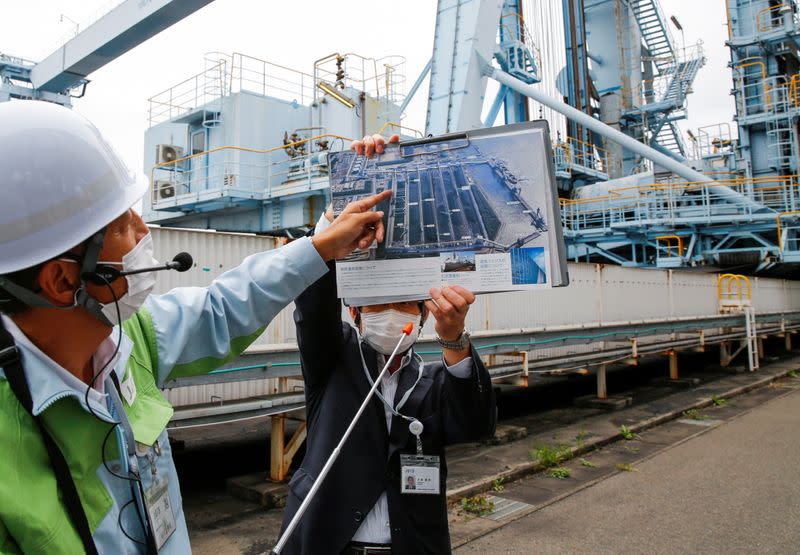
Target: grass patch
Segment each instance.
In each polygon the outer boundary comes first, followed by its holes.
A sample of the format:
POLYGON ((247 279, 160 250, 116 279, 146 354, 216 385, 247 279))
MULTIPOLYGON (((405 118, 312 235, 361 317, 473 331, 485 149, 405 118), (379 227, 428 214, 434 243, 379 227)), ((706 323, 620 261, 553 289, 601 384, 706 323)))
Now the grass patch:
POLYGON ((635 439, 639 437, 639 435, 635 433, 631 430, 625 425, 620 426, 620 433, 625 440, 631 440, 635 439))
POLYGON ((549 472, 549 475, 554 478, 561 479, 566 479, 571 476, 571 472, 569 468, 563 467, 552 468, 549 472))
POLYGON ((586 438, 588 437, 588 433, 586 430, 582 430, 577 434, 575 439, 578 447, 581 448, 584 446, 586 438))
POLYGON ((632 445, 626 445, 625 444, 624 449, 632 453, 636 453, 640 451, 640 448, 636 446, 632 445))
POLYGON ((792 370, 787 373, 787 375, 788 377, 793 378, 798 378, 799 376, 797 371, 796 370, 792 370))
POLYGON ((492 481, 492 483, 491 488, 493 492, 500 492, 504 491, 503 478, 497 478, 492 481))
POLYGON ((581 458, 580 460, 580 464, 585 467, 590 468, 596 468, 595 464, 589 460, 585 458, 581 458))
POLYGON ((488 500, 485 495, 480 494, 470 497, 461 498, 461 509, 465 512, 477 516, 485 516, 491 513, 494 509, 494 503, 488 500))
POLYGON ((700 413, 699 409, 690 409, 683 412, 683 415, 687 418, 694 420, 708 420, 710 416, 700 413))
POLYGON ((572 452, 570 446, 566 445, 562 445, 554 447, 545 444, 534 447, 529 453, 532 459, 536 461, 545 468, 549 468, 554 467, 566 460, 572 459, 572 452))
POLYGON ((716 395, 712 395, 711 400, 712 404, 716 407, 721 407, 726 405, 727 404, 727 400, 723 398, 717 397, 716 395))
POLYGON ((619 463, 616 465, 616 469, 622 472, 638 472, 638 470, 630 464, 626 463, 619 463))

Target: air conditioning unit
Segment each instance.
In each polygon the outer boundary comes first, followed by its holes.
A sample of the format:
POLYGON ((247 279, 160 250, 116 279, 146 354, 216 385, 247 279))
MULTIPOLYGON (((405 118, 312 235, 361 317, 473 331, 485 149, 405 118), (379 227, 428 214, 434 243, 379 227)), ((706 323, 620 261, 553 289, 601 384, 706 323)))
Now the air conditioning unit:
MULTIPOLYGON (((168 164, 184 156, 183 148, 175 145, 161 144, 156 145, 156 165, 168 164)), ((166 165, 163 169, 174 169, 175 165, 166 165)))
POLYGON ((175 196, 175 184, 169 180, 156 180, 153 182, 152 195, 152 204, 156 204, 161 200, 172 198, 175 196))

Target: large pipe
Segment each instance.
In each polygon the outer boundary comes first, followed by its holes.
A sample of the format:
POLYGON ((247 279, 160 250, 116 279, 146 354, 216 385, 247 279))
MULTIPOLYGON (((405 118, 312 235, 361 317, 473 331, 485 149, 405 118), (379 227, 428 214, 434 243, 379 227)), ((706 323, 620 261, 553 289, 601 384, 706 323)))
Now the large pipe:
MULTIPOLYGON (((606 138, 619 144, 625 148, 646 158, 690 182, 705 183, 714 183, 713 179, 642 143, 609 126, 589 115, 567 104, 552 98, 535 88, 493 66, 484 60, 483 65, 484 73, 499 83, 548 107, 562 114, 568 118, 606 138)), ((722 185, 710 185, 709 189, 729 202, 747 207, 754 211, 771 210, 730 188, 722 185)))

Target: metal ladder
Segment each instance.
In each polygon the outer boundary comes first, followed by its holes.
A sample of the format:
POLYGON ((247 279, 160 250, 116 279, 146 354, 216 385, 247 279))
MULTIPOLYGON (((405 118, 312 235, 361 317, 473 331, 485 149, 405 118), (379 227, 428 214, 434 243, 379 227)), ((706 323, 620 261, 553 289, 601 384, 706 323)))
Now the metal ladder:
POLYGON ((789 167, 796 156, 795 147, 796 140, 795 131, 790 118, 777 116, 767 121, 767 137, 769 160, 773 168, 778 169, 789 167))
POLYGON ((645 43, 660 74, 666 74, 674 64, 675 53, 674 43, 665 18, 657 0, 632 0, 632 8, 645 43))
POLYGON ((759 367, 759 362, 757 340, 757 334, 755 310, 751 305, 743 308, 745 319, 746 338, 747 344, 748 368, 751 371, 756 371, 759 367))

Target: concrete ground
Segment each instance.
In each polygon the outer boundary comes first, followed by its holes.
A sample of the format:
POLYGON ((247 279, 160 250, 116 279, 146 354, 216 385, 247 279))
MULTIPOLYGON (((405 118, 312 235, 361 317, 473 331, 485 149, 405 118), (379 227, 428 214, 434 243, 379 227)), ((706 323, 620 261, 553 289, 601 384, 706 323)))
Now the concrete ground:
MULTIPOLYGON (((800 370, 800 358, 791 352, 764 363, 759 372, 733 372, 713 367, 706 358, 687 357, 681 367, 682 376, 696 377, 697 385, 690 387, 659 378, 666 370, 660 366, 634 368, 610 377, 611 390, 633 398, 633 406, 613 412, 571 405, 571 398, 590 384, 568 381, 558 386, 512 391, 502 397, 503 428, 521 431, 524 437, 497 445, 464 444, 448 448, 448 496, 451 502, 450 529, 453 546, 470 552, 513 553, 696 552, 687 546, 666 544, 660 551, 649 544, 615 544, 619 537, 646 542, 654 535, 642 532, 643 522, 683 541, 682 530, 674 526, 683 518, 703 528, 730 505, 742 514, 739 488, 728 492, 726 482, 738 478, 746 481, 753 473, 754 461, 761 461, 760 471, 790 481, 792 460, 800 460, 787 444, 800 433, 789 429, 761 435, 785 440, 784 450, 750 440, 717 438, 665 468, 643 474, 641 470, 620 475, 619 464, 645 465, 642 460, 656 456, 713 429, 729 426, 742 415, 800 387, 800 379, 783 377, 790 371, 800 370), (575 458, 563 464, 572 471, 569 480, 550 478, 535 458, 537 446, 569 447, 575 458), (463 497, 485 492, 497 496, 494 514, 480 517, 464 514, 459 508, 463 497), (695 486, 683 490, 687 479, 700 476, 718 501, 697 504, 687 495, 701 491, 695 486), (719 461, 708 462, 707 453, 719 453, 750 465, 737 472, 733 465, 727 474, 716 472, 719 461), (595 514, 593 499, 574 507, 574 499, 604 487, 602 514, 595 514), (624 516, 634 479, 640 488, 638 512, 624 516), (677 512, 668 511, 658 495, 675 491, 677 512), (623 424, 640 435, 631 441, 620 441, 623 424), (568 504, 573 509, 550 521, 551 511, 568 504), (587 526, 594 521, 610 523, 608 528, 587 526), (712 399, 727 398, 725 406, 713 406, 712 399), (560 539, 568 543, 541 543, 560 539), (574 521, 582 523, 565 532, 574 521), (775 465, 762 462, 775 458, 775 465)), ((210 435, 174 434, 179 446, 176 456, 193 550, 197 555, 252 555, 267 553, 276 540, 283 511, 233 496, 225 489, 228 477, 263 471, 268 460, 268 427, 261 421, 249 432, 261 438, 257 444, 242 442, 237 437, 249 434, 217 431, 218 440, 213 447, 203 447, 210 435)), ((770 523, 778 528, 791 519, 771 516, 770 523)), ((750 428, 770 430, 761 423, 750 428)))
MULTIPOLYGON (((718 414, 709 409, 710 418, 670 423, 677 431, 681 425, 702 430, 690 437, 664 448, 642 461, 606 477, 561 499, 462 546, 456 553, 604 554, 609 553, 756 553, 795 554, 800 552, 800 419, 800 390, 795 382, 787 381, 771 386, 776 397, 744 412, 737 411, 733 400, 729 419, 717 419, 718 414), (787 394, 777 395, 779 389, 785 389, 787 394)), ((539 482, 523 480, 496 494, 500 498, 534 503, 540 485, 555 478, 540 477, 539 482)), ((628 444, 646 452, 648 435, 657 435, 661 429, 657 428, 628 444)), ((598 469, 602 466, 602 452, 592 459, 598 469)))

